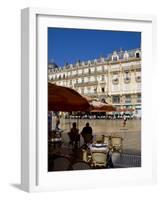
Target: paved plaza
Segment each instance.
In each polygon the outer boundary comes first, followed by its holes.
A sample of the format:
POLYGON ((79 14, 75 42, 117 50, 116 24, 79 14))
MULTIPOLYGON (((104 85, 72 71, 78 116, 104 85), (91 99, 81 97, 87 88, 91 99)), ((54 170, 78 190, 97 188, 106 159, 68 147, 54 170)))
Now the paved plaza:
MULTIPOLYGON (((121 120, 116 120, 96 119, 93 120, 89 119, 81 119, 77 120, 71 119, 61 119, 61 124, 60 128, 63 129, 62 138, 65 144, 69 142, 68 134, 67 133, 72 125, 73 122, 77 122, 79 130, 80 133, 82 129, 85 126, 86 122, 89 122, 93 130, 93 134, 96 135, 102 135, 102 134, 106 135, 117 136, 121 136, 123 139, 123 152, 129 154, 134 154, 141 155, 141 120, 138 119, 128 120, 126 125, 127 126, 123 127, 123 121, 121 120)), ((83 141, 81 138, 81 142, 83 145, 83 141)))

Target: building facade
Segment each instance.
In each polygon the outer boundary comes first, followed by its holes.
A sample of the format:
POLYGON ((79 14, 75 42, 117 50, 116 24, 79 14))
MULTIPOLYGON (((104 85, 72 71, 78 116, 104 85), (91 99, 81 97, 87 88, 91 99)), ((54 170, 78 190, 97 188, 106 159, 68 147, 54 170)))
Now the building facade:
POLYGON ((59 67, 55 64, 48 64, 48 79, 49 81, 58 85, 64 86, 72 88, 81 94, 81 95, 88 96, 93 99, 101 101, 105 101, 121 109, 134 109, 134 112, 138 113, 141 112, 141 49, 134 49, 126 51, 120 50, 119 52, 115 51, 106 57, 101 57, 98 59, 86 61, 79 61, 74 64, 66 64, 65 66, 59 67))

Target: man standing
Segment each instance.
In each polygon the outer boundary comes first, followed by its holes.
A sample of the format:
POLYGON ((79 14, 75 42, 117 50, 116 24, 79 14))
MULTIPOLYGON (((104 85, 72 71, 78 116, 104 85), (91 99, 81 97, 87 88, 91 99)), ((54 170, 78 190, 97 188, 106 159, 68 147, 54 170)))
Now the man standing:
POLYGON ((92 136, 93 131, 89 124, 90 123, 86 123, 86 125, 83 129, 81 133, 81 134, 83 138, 85 143, 88 144, 86 143, 91 143, 93 138, 93 134, 92 136))

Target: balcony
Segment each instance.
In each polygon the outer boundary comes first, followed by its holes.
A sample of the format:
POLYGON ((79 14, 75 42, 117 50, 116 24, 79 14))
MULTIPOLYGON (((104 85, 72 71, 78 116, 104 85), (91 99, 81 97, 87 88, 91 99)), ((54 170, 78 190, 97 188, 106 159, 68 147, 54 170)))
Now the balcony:
POLYGON ((97 85, 98 83, 98 81, 93 81, 89 82, 77 83, 73 86, 77 87, 81 87, 88 86, 97 85))

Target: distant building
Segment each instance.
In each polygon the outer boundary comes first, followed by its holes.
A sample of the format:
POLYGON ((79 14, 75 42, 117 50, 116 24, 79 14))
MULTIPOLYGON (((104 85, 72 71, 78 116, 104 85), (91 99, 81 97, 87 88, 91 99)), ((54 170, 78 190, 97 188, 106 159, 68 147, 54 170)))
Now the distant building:
POLYGON ((90 96, 91 98, 106 102, 112 104, 121 109, 128 108, 133 108, 137 113, 141 113, 141 48, 126 51, 120 50, 119 52, 115 51, 111 54, 106 57, 101 57, 97 59, 85 61, 79 61, 74 64, 67 64, 64 66, 59 67, 55 64, 48 64, 48 80, 58 85, 69 87, 74 89, 82 95, 86 96, 90 96))

